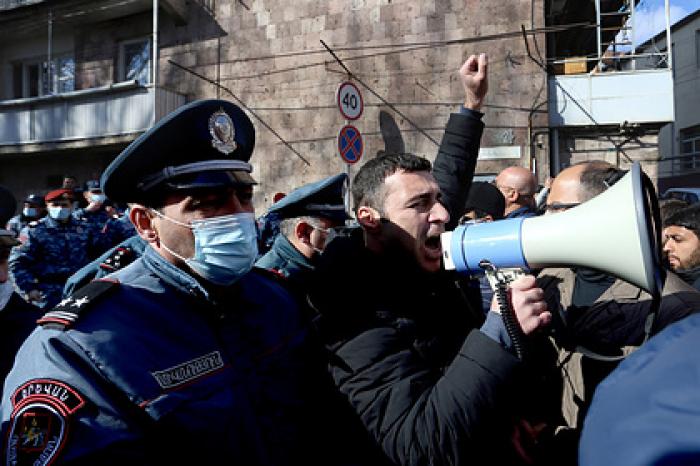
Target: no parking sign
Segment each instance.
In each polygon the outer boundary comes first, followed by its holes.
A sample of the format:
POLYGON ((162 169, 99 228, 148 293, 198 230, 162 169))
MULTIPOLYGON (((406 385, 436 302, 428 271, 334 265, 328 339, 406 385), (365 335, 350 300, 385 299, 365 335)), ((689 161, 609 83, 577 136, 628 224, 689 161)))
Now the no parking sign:
POLYGON ((347 125, 340 129, 338 137, 338 149, 341 157, 347 164, 353 164, 359 161, 362 156, 364 148, 361 134, 358 129, 351 125, 347 125))

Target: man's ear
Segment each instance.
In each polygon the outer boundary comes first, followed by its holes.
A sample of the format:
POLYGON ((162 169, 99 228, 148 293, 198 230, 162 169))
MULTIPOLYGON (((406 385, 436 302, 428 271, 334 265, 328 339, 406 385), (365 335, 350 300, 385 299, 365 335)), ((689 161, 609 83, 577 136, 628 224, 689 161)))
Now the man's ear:
POLYGON ((310 244, 310 236, 313 229, 311 225, 304 221, 298 221, 294 228, 294 235, 297 240, 303 244, 310 244))
POLYGON ((153 223, 154 218, 147 207, 137 204, 133 204, 130 209, 129 214, 130 220, 135 227, 140 237, 150 243, 158 243, 158 234, 153 223))
POLYGON ((381 223, 381 216, 379 212, 375 209, 371 207, 367 206, 360 206, 357 210, 357 220, 360 225, 369 231, 375 231, 380 227, 381 223))

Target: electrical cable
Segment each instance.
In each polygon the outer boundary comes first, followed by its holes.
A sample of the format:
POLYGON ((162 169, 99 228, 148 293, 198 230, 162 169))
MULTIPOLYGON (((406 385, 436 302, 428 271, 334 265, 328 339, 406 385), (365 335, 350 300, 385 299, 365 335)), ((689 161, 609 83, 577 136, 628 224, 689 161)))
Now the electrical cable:
POLYGON ((249 107, 229 89, 226 87, 221 85, 215 81, 171 60, 168 60, 169 63, 203 80, 212 84, 225 91, 236 100, 237 103, 244 108, 262 124, 267 129, 275 135, 280 141, 303 161, 307 165, 311 165, 307 159, 305 158, 295 149, 278 133, 254 111, 249 107))

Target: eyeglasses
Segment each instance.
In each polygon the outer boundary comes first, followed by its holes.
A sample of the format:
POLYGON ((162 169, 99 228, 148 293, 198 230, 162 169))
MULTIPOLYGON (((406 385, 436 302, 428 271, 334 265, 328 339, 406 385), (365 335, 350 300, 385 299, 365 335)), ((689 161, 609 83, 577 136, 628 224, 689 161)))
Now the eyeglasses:
POLYGON ((579 206, 581 204, 580 202, 572 203, 557 203, 553 203, 542 206, 539 213, 541 214, 548 213, 557 213, 565 211, 571 208, 579 206))
POLYGON ((474 219, 468 216, 464 216, 459 220, 458 224, 461 225, 468 225, 482 223, 488 222, 488 220, 483 218, 480 218, 474 219))

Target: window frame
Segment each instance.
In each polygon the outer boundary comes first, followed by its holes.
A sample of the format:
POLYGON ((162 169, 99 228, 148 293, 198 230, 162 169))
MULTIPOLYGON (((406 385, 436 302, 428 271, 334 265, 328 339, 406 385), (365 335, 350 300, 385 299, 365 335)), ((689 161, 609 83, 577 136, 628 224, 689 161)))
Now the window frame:
POLYGON ((128 66, 126 62, 126 49, 129 45, 141 43, 145 43, 148 47, 148 57, 147 66, 148 72, 147 81, 144 83, 138 82, 143 85, 150 85, 153 81, 152 60, 153 62, 152 40, 151 36, 141 36, 141 37, 125 40, 119 42, 117 76, 117 82, 123 82, 127 81, 126 75, 128 66))

